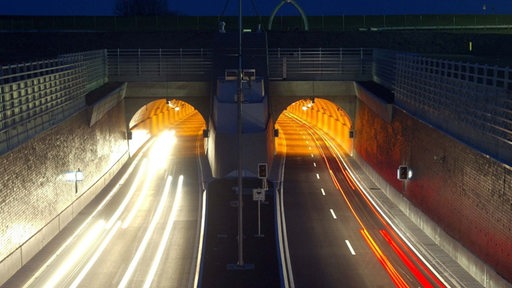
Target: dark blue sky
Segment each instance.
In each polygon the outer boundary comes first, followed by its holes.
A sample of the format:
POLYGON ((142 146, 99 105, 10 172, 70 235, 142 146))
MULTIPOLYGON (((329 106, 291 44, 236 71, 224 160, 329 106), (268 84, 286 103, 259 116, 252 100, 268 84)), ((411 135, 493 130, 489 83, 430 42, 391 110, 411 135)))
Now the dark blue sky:
MULTIPOLYGON (((383 0, 295 0, 303 9, 307 15, 364 15, 387 14, 512 14, 512 0, 383 0)), ((114 7, 115 0, 0 0, 0 15, 112 15, 114 7)), ((188 15, 220 15, 227 0, 168 0, 169 9, 188 15)), ((243 0, 244 14, 252 16, 259 15, 270 15, 272 11, 282 0, 243 0), (254 10, 252 3, 257 6, 254 10)), ((224 15, 237 15, 239 0, 230 0, 224 15)), ((298 15, 296 9, 290 4, 285 4, 277 15, 298 15)))

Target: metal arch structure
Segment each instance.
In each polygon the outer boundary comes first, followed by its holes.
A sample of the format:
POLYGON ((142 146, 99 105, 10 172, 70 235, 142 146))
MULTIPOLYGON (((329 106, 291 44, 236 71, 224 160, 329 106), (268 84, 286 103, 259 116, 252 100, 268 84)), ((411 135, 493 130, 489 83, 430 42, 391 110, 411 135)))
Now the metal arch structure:
POLYGON ((304 24, 305 30, 305 31, 309 31, 309 26, 306 15, 305 14, 301 7, 293 0, 282 0, 276 7, 273 11, 269 19, 268 28, 269 32, 272 28, 272 26, 274 18, 279 9, 286 3, 290 3, 298 10, 301 15, 304 24))

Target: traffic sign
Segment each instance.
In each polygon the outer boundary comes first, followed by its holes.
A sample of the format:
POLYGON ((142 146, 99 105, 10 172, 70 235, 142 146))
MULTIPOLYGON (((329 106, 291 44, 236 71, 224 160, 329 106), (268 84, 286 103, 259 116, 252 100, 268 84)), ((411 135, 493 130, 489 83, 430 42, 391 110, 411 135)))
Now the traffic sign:
POLYGON ((256 201, 265 201, 265 190, 261 188, 255 188, 257 189, 253 189, 253 200, 256 201))

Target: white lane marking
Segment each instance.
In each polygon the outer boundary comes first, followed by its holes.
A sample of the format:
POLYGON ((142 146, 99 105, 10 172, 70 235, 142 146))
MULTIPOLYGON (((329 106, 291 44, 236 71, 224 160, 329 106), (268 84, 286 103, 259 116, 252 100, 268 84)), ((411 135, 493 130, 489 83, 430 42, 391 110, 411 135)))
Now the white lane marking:
POLYGON ((352 255, 356 255, 356 254, 352 246, 349 241, 350 240, 345 240, 345 242, 349 249, 352 255))
POLYGON ((183 175, 180 175, 178 181, 177 191, 175 195, 174 203, 173 203, 171 211, 168 217, 167 224, 161 239, 158 249, 154 258, 150 269, 147 276, 143 287, 145 288, 150 287, 155 277, 157 270, 159 266, 166 247, 175 221, 178 208, 178 205, 180 205, 182 191, 183 181, 183 175))
POLYGON ((330 209, 330 213, 331 213, 333 218, 336 219, 337 219, 337 218, 333 210, 334 209, 330 209))
POLYGON ((317 167, 316 162, 313 163, 314 167, 317 167))
POLYGON ((70 288, 74 288, 78 287, 81 282, 86 275, 106 248, 121 225, 121 221, 118 221, 110 231, 107 235, 91 258, 85 266, 77 277, 70 286, 70 288))
POLYGON ((322 195, 325 196, 326 195, 324 190, 325 189, 321 188, 322 195))
POLYGON ((312 153, 311 155, 312 159, 314 156, 312 153))
POLYGON ((317 180, 318 179, 320 179, 320 177, 318 173, 316 173, 317 180))

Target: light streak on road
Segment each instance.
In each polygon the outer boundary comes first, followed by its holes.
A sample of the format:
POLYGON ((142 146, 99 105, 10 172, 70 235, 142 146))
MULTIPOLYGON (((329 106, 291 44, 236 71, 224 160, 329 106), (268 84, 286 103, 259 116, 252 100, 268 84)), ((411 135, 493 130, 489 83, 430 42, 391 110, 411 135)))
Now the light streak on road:
POLYGON ((148 195, 150 184, 155 180, 154 176, 159 169, 164 169, 167 162, 162 159, 167 159, 171 153, 173 147, 176 142, 175 131, 173 130, 171 131, 163 131, 158 137, 154 145, 151 149, 150 154, 150 163, 142 190, 137 199, 127 218, 123 221, 122 228, 125 229, 129 226, 131 222, 139 210, 140 207, 146 198, 147 193, 148 195))
MULTIPOLYGON (((415 249, 399 231, 385 214, 363 188, 357 179, 343 159, 336 145, 323 133, 297 117, 288 113, 290 117, 310 128, 310 131, 314 130, 333 153, 338 166, 353 191, 358 191, 369 207, 380 221, 386 228, 399 242, 405 249, 409 255, 408 256, 393 242, 392 248, 397 255, 401 258, 405 265, 424 287, 431 287, 431 285, 422 273, 420 278, 414 271, 418 269, 409 258, 405 261, 402 257, 410 257, 421 267, 425 273, 441 287, 446 287, 445 282, 424 258, 415 249), (422 281, 426 281, 427 285, 422 281)), ((400 280, 395 274, 396 270, 383 253, 371 237, 362 221, 352 206, 341 187, 336 176, 332 171, 330 165, 326 156, 320 148, 320 153, 329 170, 333 183, 341 193, 350 210, 362 228, 361 233, 370 247, 398 287, 402 287, 400 280)), ((318 147, 321 147, 319 142, 313 135, 311 131, 311 135, 316 142, 318 147)), ((389 237, 386 241, 390 240, 393 241, 391 237, 385 232, 389 237)))
POLYGON ((405 281, 396 270, 391 263, 378 246, 373 239, 369 234, 366 229, 361 229, 360 231, 363 237, 369 246, 390 276, 395 285, 400 288, 409 288, 405 281))
POLYGON ((78 236, 89 224, 96 215, 112 198, 119 190, 121 186, 125 183, 127 179, 131 174, 140 160, 143 154, 146 150, 148 146, 146 146, 131 164, 127 171, 125 172, 123 176, 114 188, 110 192, 101 203, 94 211, 66 241, 41 267, 24 285, 23 288, 30 287, 34 282, 50 265, 78 236))
POLYGON ((118 287, 126 287, 134 271, 148 244, 157 224, 160 219, 167 201, 168 195, 170 190, 170 186, 173 178, 169 176, 166 183, 163 194, 149 226, 145 233, 144 237, 137 250, 135 255, 132 260, 118 287))
POLYGON ((105 221, 98 221, 90 230, 80 242, 66 259, 62 265, 55 271, 50 279, 46 282, 45 287, 56 287, 59 282, 64 276, 68 274, 68 270, 74 267, 75 263, 79 261, 85 252, 90 248, 94 241, 100 234, 105 226, 105 221))
POLYGON ((119 229, 121 223, 118 221, 114 226, 109 232, 107 236, 102 242, 101 244, 95 252, 92 257, 85 266, 77 277, 70 286, 72 288, 76 288, 81 282, 86 275, 103 252, 115 234, 119 229))
POLYGON ((147 162, 145 158, 142 164, 130 189, 128 193, 125 197, 123 201, 116 211, 107 224, 107 229, 109 229, 113 227, 113 226, 118 220, 123 211, 127 208, 126 207, 129 203, 135 192, 139 182, 141 181, 142 176, 146 169, 147 162))
POLYGON ((319 179, 320 179, 320 177, 318 173, 316 173, 316 178, 319 179))
POLYGON ((326 194, 324 188, 321 188, 321 192, 324 197, 326 194))
MULTIPOLYGON (((175 220, 178 209, 178 207, 181 202, 182 189, 183 181, 183 175, 180 175, 178 181, 177 190, 172 208, 168 218, 167 224, 155 256, 143 287, 150 287, 154 278, 168 242, 169 237, 175 220)), ((167 188, 167 184, 166 182, 166 190, 167 188)))
POLYGON ((402 261, 408 268, 413 274, 421 285, 425 288, 433 287, 433 286, 426 278, 421 272, 407 256, 397 245, 386 231, 387 230, 380 230, 380 232, 384 239, 385 239, 402 261))

